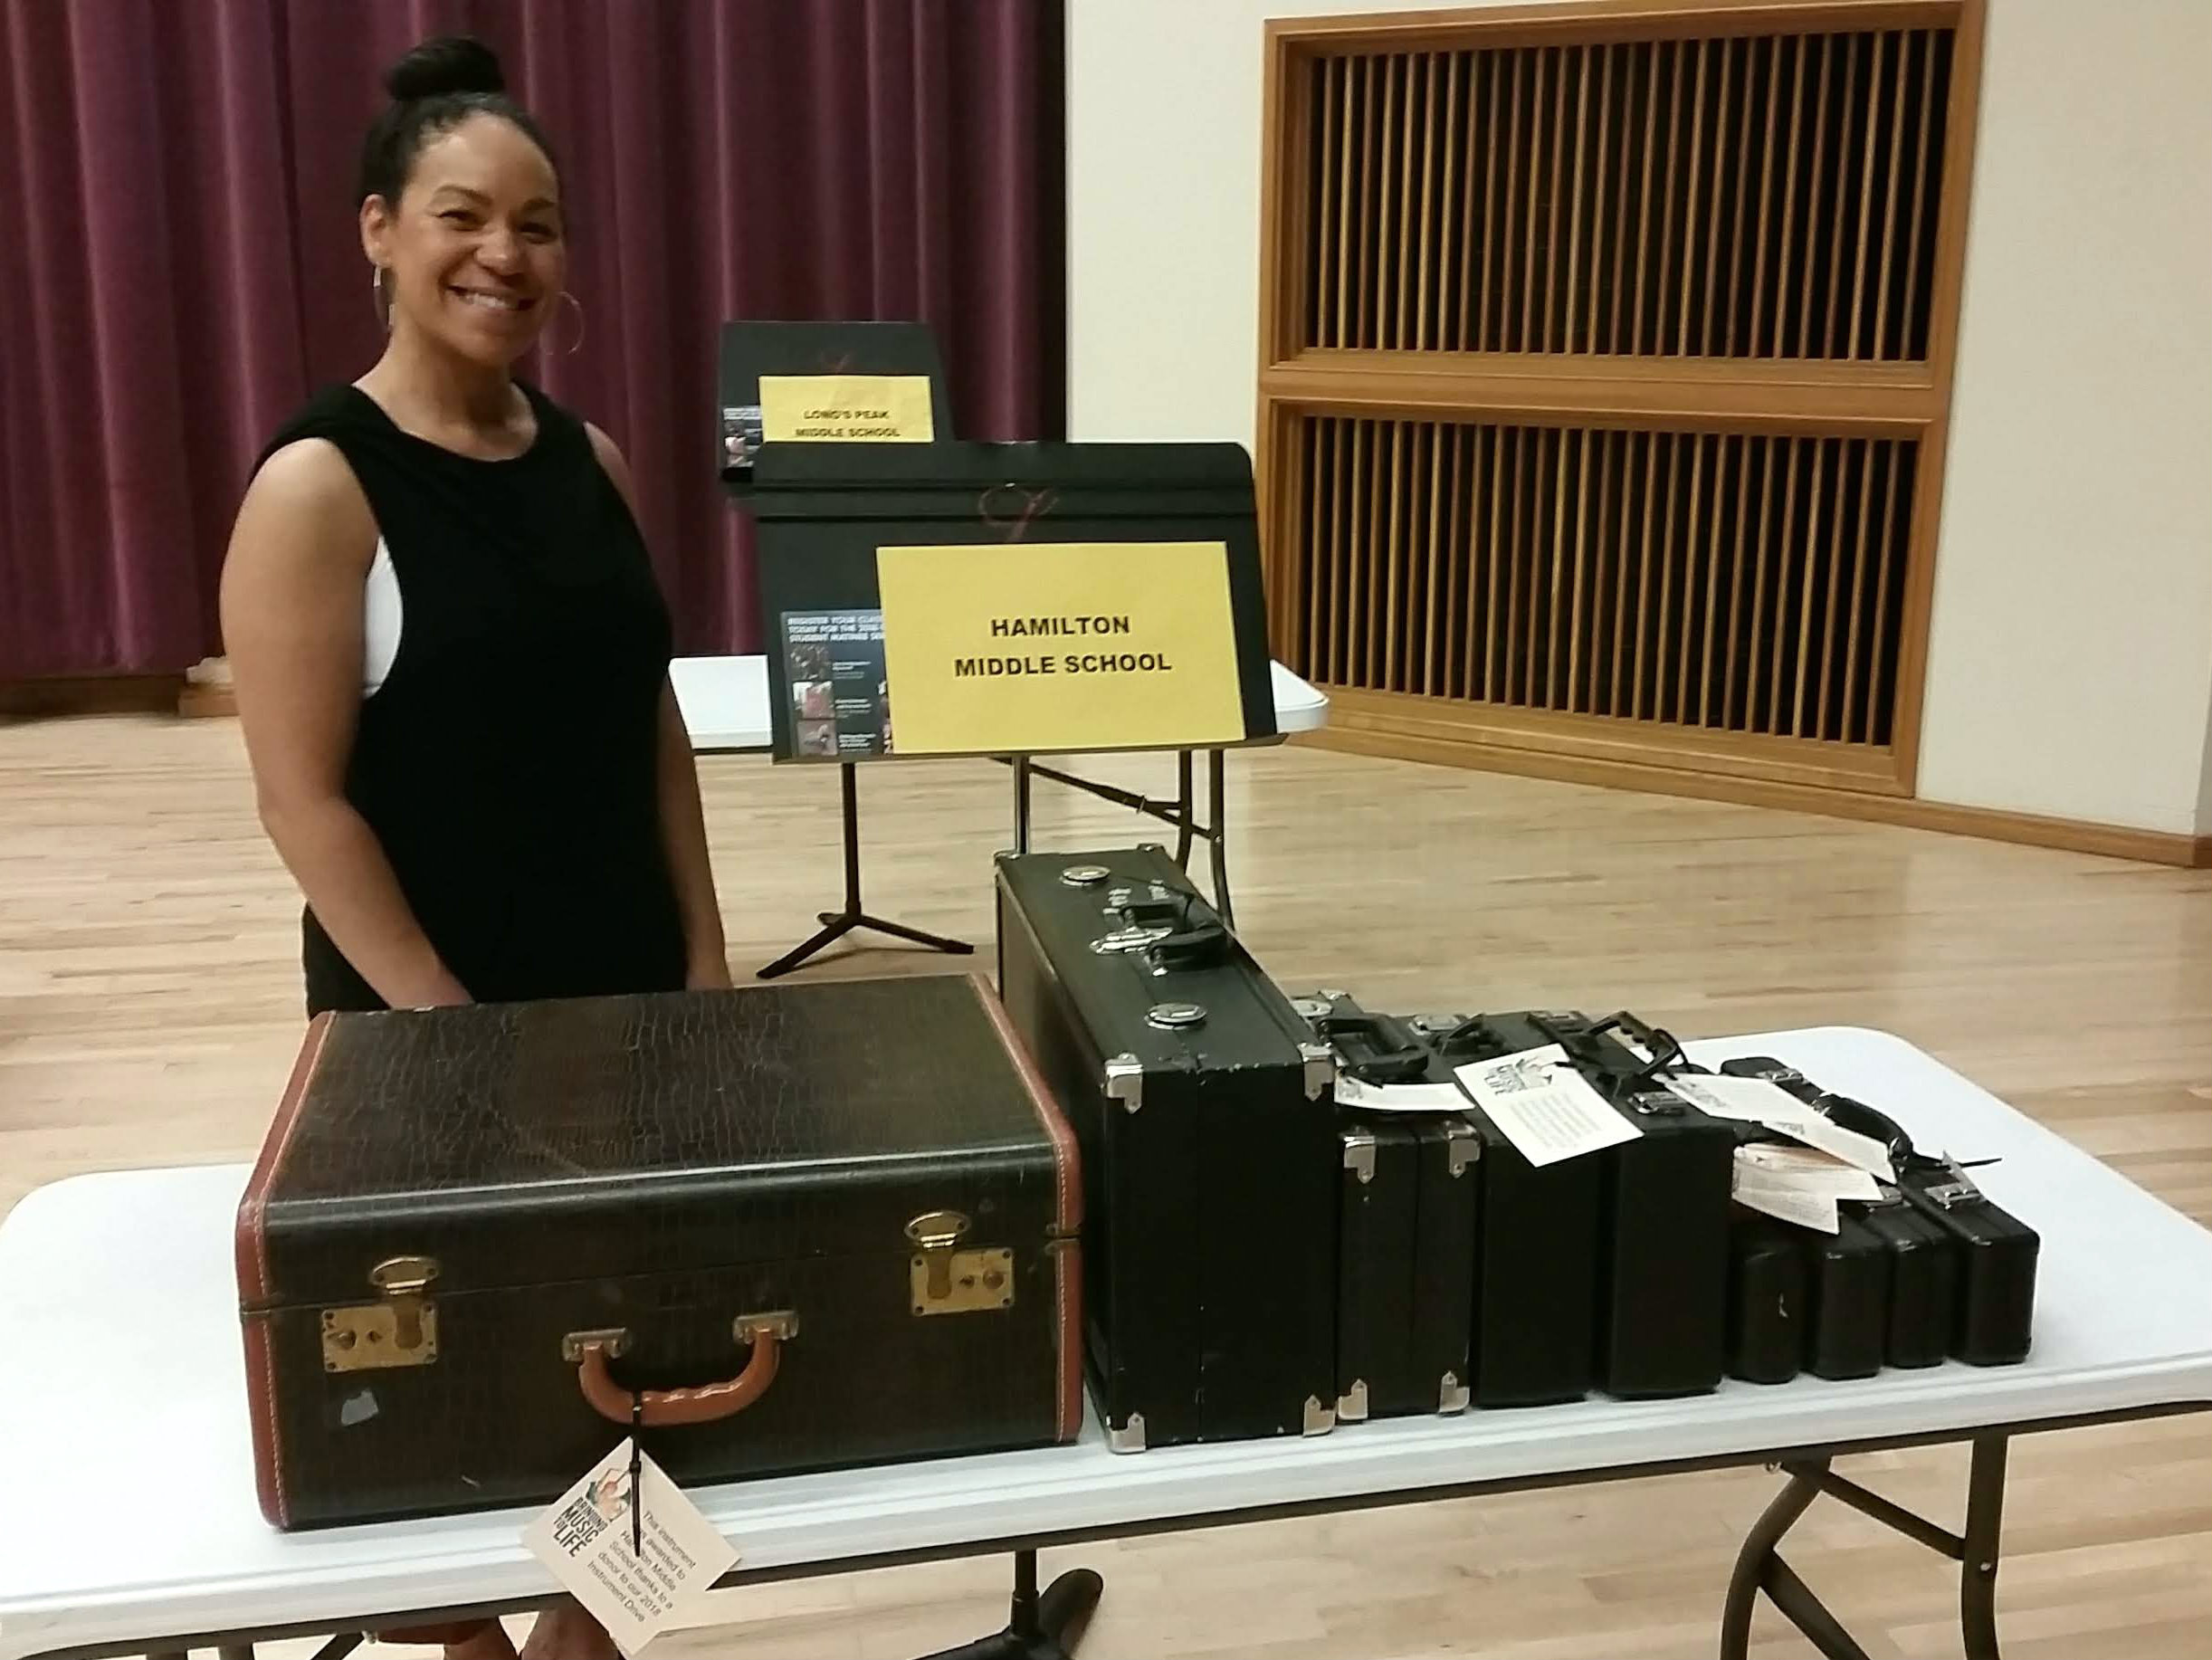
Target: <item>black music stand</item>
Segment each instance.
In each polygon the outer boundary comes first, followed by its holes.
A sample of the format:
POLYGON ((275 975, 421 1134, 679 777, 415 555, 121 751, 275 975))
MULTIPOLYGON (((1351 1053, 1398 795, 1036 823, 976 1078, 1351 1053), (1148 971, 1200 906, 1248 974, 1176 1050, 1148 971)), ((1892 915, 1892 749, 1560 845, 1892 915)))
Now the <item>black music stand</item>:
MULTIPOLYGON (((764 376, 848 374, 920 377, 930 383, 933 430, 939 439, 950 436, 951 418, 939 354, 931 329, 923 323, 894 321, 738 321, 725 324, 720 340, 718 385, 720 406, 718 472, 735 500, 746 500, 762 441, 760 382, 764 376)), ((819 930, 756 973, 766 980, 787 973, 848 933, 863 929, 951 954, 971 954, 972 944, 872 916, 862 901, 856 776, 851 763, 840 767, 844 886, 842 910, 818 912, 819 930)))

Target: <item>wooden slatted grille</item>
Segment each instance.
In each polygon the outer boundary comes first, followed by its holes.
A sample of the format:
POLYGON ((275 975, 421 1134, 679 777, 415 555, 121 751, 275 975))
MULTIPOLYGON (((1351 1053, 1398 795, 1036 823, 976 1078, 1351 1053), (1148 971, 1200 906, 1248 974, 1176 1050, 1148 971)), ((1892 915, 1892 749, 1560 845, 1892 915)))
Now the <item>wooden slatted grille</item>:
POLYGON ((1457 51, 1322 55, 1311 59, 1305 346, 1328 348, 1916 361, 1927 357, 1952 39, 1950 29, 1912 29, 1457 51))
POLYGON ((1332 686, 1851 744, 1888 744, 1894 713, 1892 679, 1882 673, 1900 630, 1916 446, 1908 441, 1493 425, 1471 422, 1310 416, 1299 434, 1304 533, 1287 604, 1297 662, 1332 686))
POLYGON ((1550 754, 1562 775, 1651 782, 1663 769, 1838 789, 1911 793, 1952 365, 1985 0, 1719 0, 1707 4, 1560 4, 1270 24, 1259 455, 1274 651, 1290 666, 1334 692, 1330 742, 1522 767, 1550 754))

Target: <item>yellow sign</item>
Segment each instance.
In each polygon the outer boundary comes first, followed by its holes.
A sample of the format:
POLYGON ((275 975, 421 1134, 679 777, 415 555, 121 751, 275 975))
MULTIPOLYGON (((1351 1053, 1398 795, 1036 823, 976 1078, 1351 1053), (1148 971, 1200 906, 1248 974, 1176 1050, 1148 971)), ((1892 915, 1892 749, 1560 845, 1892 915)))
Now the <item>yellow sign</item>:
POLYGON ((934 438, 930 382, 924 376, 763 376, 758 382, 764 441, 930 442, 934 438))
POLYGON ((1221 541, 882 547, 877 554, 889 702, 896 753, 1018 753, 1130 748, 1178 748, 1241 741, 1245 735, 1236 663, 1225 547, 1221 541))

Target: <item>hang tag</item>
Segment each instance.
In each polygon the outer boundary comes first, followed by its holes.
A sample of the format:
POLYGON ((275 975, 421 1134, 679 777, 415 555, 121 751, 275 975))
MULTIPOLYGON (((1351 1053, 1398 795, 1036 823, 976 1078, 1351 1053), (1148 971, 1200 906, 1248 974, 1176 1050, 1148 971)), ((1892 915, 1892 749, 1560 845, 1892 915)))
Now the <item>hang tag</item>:
POLYGON ((1454 1111, 1465 1109, 1469 1099, 1455 1083, 1425 1082, 1414 1083, 1376 1084, 1340 1073, 1336 1079, 1334 1098, 1338 1104, 1364 1110, 1391 1111, 1454 1111))
POLYGON ((666 1627, 693 1620, 712 1586, 740 1556, 649 1456, 635 1459, 644 1503, 632 1512, 634 1441, 626 1438, 523 1531, 525 1544, 611 1636, 625 1655, 634 1655, 666 1627))
POLYGON ((1784 1144, 1761 1144, 1739 1148, 1734 1155, 1739 1165, 1747 1168, 1746 1178, 1786 1185, 1808 1193, 1823 1194, 1837 1199, 1879 1202, 1883 1197, 1883 1186, 1873 1175, 1816 1149, 1784 1144))
POLYGON ((1736 1202, 1749 1209, 1826 1234, 1835 1235, 1840 1231, 1837 1200, 1834 1194, 1789 1181, 1738 1159, 1732 1165, 1731 1194, 1736 1202))
POLYGON ((1641 1137, 1643 1131, 1605 1101, 1568 1062, 1561 1046, 1554 1045, 1497 1059, 1469 1063, 1454 1070, 1461 1084, 1530 1165, 1541 1167, 1641 1137))
POLYGON ((1735 1076, 1668 1073, 1665 1086, 1711 1117, 1759 1123, 1780 1134, 1832 1155, 1882 1179, 1894 1181, 1896 1176, 1885 1148, 1873 1138, 1837 1125, 1768 1080, 1735 1076))

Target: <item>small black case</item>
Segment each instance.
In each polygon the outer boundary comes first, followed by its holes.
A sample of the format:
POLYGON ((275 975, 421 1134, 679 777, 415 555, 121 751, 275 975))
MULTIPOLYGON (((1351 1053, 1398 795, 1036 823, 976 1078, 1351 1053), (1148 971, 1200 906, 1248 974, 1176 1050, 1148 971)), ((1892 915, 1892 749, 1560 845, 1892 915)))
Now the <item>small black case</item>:
MULTIPOLYGON (((1468 1405, 1481 1143, 1470 1121, 1458 1114, 1370 1112, 1338 1107, 1342 1167, 1339 1216, 1338 1412, 1340 1422, 1427 1412, 1456 1413, 1468 1405)), ((1425 1081, 1430 1059, 1425 1045, 1392 1016, 1368 1014, 1340 991, 1292 1001, 1335 1052, 1340 1071, 1373 1084, 1425 1081)))
POLYGON ((1956 1162, 1913 1155, 1900 1170, 1901 1188, 1909 1203, 1951 1235, 1958 1247, 1958 1283, 1949 1350, 1952 1358, 1977 1366, 2015 1364, 2025 1360, 2031 1350, 2033 1311, 2039 1252, 2039 1234, 1987 1198, 1956 1162))
POLYGON ((1762 1384, 1783 1383, 1796 1378, 1804 1369, 1808 1305, 1807 1254, 1803 1231, 1753 1212, 1738 1210, 1731 1223, 1727 1346, 1729 1376, 1743 1381, 1762 1384))
POLYGON ((1888 1250, 1891 1266, 1884 1350, 1885 1363, 1893 1368, 1915 1369, 1938 1365, 1947 1354, 1955 1325, 1959 1250, 1940 1224, 1915 1208, 1893 1185, 1880 1182, 1883 1197, 1879 1202, 1848 1202, 1844 1208, 1863 1222, 1888 1250))
POLYGON ((1888 1245, 1859 1218, 1844 1214, 1835 1235, 1806 1229, 1808 1272, 1808 1310, 1806 1369, 1814 1376, 1831 1380, 1864 1379, 1880 1371, 1886 1349, 1892 1260, 1888 1245))
MULTIPOLYGON (((1460 1114, 1473 1128, 1479 1145, 1473 1310, 1471 1397, 1478 1408, 1538 1405, 1581 1398, 1594 1379, 1601 1169, 1599 1159, 1576 1159, 1535 1168, 1472 1102, 1460 1114)), ((1408 1024, 1430 1048, 1429 1081, 1449 1081, 1460 1064, 1514 1054, 1557 1041, 1530 1024, 1526 1015, 1467 1017, 1454 1014, 1412 1016, 1408 1024)))
POLYGON ((1596 1156, 1602 1172, 1596 1383, 1616 1398, 1664 1398, 1703 1393, 1716 1388, 1725 1370, 1731 1193, 1738 1125, 1705 1115, 1651 1077, 1658 1064, 1679 1065, 1680 1049, 1671 1037, 1624 1013, 1596 1023, 1578 1014, 1533 1015, 1533 1024, 1562 1046, 1586 1079, 1643 1133, 1596 1156), (1632 1036, 1647 1053, 1640 1055, 1621 1039, 1632 1036))

